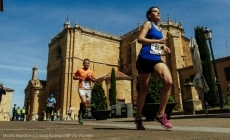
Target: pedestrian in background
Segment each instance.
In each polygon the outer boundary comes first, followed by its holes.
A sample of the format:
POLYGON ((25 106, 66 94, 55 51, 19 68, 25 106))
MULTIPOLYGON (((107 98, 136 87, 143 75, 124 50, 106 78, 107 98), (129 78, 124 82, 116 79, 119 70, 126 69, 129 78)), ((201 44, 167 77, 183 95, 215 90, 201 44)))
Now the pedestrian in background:
POLYGON ((38 117, 39 117, 37 113, 35 115, 35 121, 38 121, 38 117))
POLYGON ((21 117, 21 111, 20 107, 17 107, 16 112, 16 120, 19 121, 20 121, 21 117))
POLYGON ((52 115, 54 107, 54 105, 56 102, 56 101, 53 94, 50 94, 50 96, 47 100, 46 110, 47 118, 46 120, 49 121, 51 121, 51 116, 52 118, 51 114, 52 115))
POLYGON ((60 107, 57 111, 57 120, 61 120, 61 109, 60 107))
POLYGON ((72 115, 73 109, 70 105, 70 107, 67 112, 67 115, 66 120, 70 117, 71 120, 73 120, 72 115))
POLYGON ((43 111, 42 114, 43 121, 46 121, 46 111, 43 111))
POLYGON ((17 112, 17 105, 15 103, 14 106, 12 109, 12 121, 15 121, 17 112))
POLYGON ((0 83, 0 104, 1 106, 2 96, 3 94, 6 95, 6 92, 4 88, 2 83, 0 83))
POLYGON ((24 106, 21 110, 21 121, 25 121, 26 110, 24 106))

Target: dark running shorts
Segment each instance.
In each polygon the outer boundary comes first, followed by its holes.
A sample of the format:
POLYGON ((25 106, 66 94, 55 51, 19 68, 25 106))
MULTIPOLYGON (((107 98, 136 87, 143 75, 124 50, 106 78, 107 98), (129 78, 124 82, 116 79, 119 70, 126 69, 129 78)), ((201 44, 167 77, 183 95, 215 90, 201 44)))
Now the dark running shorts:
POLYGON ((156 60, 156 61, 144 59, 142 58, 138 58, 136 62, 136 66, 138 73, 139 74, 143 74, 152 73, 153 71, 154 66, 159 63, 165 63, 161 60, 156 60))
POLYGON ((46 107, 46 113, 50 113, 51 114, 53 110, 54 107, 46 107))

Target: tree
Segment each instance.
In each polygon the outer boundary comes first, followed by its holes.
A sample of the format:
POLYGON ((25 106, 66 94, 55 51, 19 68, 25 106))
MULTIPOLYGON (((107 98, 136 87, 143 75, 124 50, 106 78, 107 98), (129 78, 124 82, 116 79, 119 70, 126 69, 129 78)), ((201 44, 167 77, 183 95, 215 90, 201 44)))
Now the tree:
POLYGON ((203 70, 203 74, 208 85, 209 85, 209 89, 210 89, 208 93, 204 94, 205 99, 211 106, 215 106, 213 105, 218 104, 218 101, 216 92, 216 88, 214 78, 212 71, 212 67, 210 58, 210 54, 207 43, 204 33, 204 28, 202 27, 197 26, 195 29, 195 37, 197 44, 199 47, 200 56, 202 63, 203 70))
POLYGON ((161 90, 161 89, 163 86, 159 78, 153 74, 152 74, 150 78, 149 85, 149 87, 145 102, 148 103, 159 103, 160 99, 160 95, 159 97, 161 90))
POLYGON ((110 82, 111 86, 110 84, 109 97, 110 105, 113 106, 111 105, 116 105, 116 80, 115 69, 113 68, 112 67, 111 74, 110 82))
MULTIPOLYGON (((159 103, 160 101, 160 96, 161 90, 163 86, 161 81, 158 77, 153 74, 152 74, 149 81, 149 85, 148 92, 146 96, 145 103, 159 103)), ((175 102, 175 98, 174 100, 173 96, 170 95, 169 98, 168 102, 175 102)), ((140 89, 139 83, 138 79, 136 80, 138 81, 136 87, 137 87, 137 91, 141 90, 140 89)))
POLYGON ((105 92, 101 84, 95 83, 93 88, 92 91, 91 105, 90 106, 92 111, 105 110, 107 110, 107 104, 106 99, 105 92))

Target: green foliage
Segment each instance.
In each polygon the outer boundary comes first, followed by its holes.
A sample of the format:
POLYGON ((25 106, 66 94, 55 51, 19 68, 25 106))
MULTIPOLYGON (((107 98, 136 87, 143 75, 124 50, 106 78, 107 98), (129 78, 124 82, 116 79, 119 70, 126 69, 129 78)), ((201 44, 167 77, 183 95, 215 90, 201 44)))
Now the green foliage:
POLYGON ((168 101, 169 102, 175 102, 175 100, 172 95, 170 95, 168 101))
POLYGON ((115 70, 116 69, 112 68, 111 75, 111 80, 110 78, 111 82, 110 80, 111 83, 109 93, 109 97, 110 105, 113 106, 111 105, 116 105, 116 79, 115 70))
POLYGON ((205 94, 205 98, 208 103, 212 106, 216 106, 214 105, 218 103, 218 98, 216 92, 217 91, 216 89, 214 77, 212 71, 212 66, 210 58, 210 54, 207 43, 205 36, 203 32, 204 32, 204 28, 202 27, 196 27, 195 30, 195 37, 197 44, 199 48, 200 56, 202 63, 203 70, 203 74, 207 83, 209 87, 209 92, 205 94))
POLYGON ((163 86, 159 78, 153 74, 152 74, 150 78, 149 85, 149 87, 145 102, 148 103, 158 103, 160 100, 160 95, 161 89, 163 86))
POLYGON ((106 99, 105 92, 101 84, 95 83, 93 88, 92 91, 91 105, 90 106, 92 111, 103 110, 107 110, 107 104, 106 99))
MULTIPOLYGON (((159 103, 160 101, 160 96, 161 90, 163 86, 160 79, 156 76, 153 73, 150 78, 149 85, 149 87, 147 95, 145 101, 145 103, 159 103)), ((174 98, 172 98, 174 97, 170 95, 169 98, 168 102, 175 102, 174 98)))

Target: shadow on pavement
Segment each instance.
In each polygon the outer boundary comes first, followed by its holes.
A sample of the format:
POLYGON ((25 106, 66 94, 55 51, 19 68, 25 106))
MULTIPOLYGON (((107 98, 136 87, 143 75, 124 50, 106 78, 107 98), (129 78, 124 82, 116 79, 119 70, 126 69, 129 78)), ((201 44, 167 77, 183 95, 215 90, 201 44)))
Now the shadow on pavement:
MULTIPOLYGON (((230 114, 229 113, 227 114, 208 114, 206 117, 206 114, 202 114, 190 115, 172 115, 170 119, 170 120, 177 119, 195 119, 204 118, 202 119, 209 118, 230 118, 230 114)), ((121 120, 123 119, 119 120, 115 120, 111 122, 134 122, 134 117, 132 121, 132 119, 130 120, 121 120)), ((143 118, 143 122, 153 121, 155 120, 146 120, 144 116, 143 118)))
POLYGON ((171 116, 171 119, 187 119, 198 118, 196 119, 201 118, 230 118, 230 114, 211 114, 205 115, 207 114, 203 114, 201 115, 185 115, 171 116))
MULTIPOLYGON (((99 130, 130 130, 134 131, 133 130, 140 131, 153 130, 151 129, 146 128, 146 130, 138 130, 135 128, 94 128, 92 129, 99 130)), ((166 131, 166 130, 167 129, 161 129, 163 130, 158 129, 154 129, 154 131, 166 131)), ((167 130, 168 131, 169 131, 171 130, 167 130)))
POLYGON ((137 130, 133 128, 134 129, 130 128, 94 128, 92 129, 99 130, 137 130))

